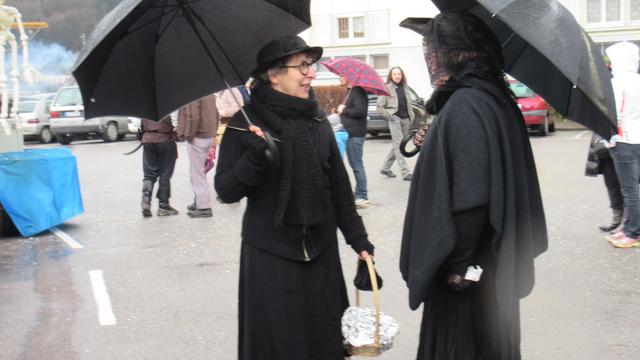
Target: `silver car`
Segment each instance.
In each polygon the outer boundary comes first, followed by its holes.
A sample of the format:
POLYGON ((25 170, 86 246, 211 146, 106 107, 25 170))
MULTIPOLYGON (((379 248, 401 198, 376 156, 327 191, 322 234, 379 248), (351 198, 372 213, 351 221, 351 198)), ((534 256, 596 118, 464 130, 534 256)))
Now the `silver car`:
POLYGON ((79 88, 76 86, 61 87, 57 92, 50 106, 51 130, 56 136, 60 144, 68 144, 75 139, 84 138, 89 138, 99 136, 106 142, 111 142, 122 139, 127 134, 131 133, 129 129, 129 118, 119 116, 101 117, 89 119, 84 119, 84 109, 79 88))
POLYGON ((49 143, 54 140, 54 136, 50 128, 49 107, 51 100, 44 97, 36 98, 23 99, 19 102, 18 109, 18 116, 20 120, 25 140, 26 139, 36 139, 42 143, 49 143))

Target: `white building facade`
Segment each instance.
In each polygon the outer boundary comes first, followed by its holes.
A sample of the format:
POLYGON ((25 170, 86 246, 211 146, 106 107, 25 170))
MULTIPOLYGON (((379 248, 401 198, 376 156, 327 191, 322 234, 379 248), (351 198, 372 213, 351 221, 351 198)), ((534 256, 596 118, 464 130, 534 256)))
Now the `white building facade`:
MULTIPOLYGON (((398 24, 407 17, 434 17, 439 11, 427 0, 316 0, 311 2, 312 28, 300 35, 311 44, 324 47, 323 60, 348 56, 361 60, 374 67, 385 81, 390 67, 400 66, 405 73, 410 86, 421 96, 426 97, 432 92, 422 50, 422 38, 413 31, 399 27, 398 24)), ((321 70, 313 85, 331 85, 338 84, 337 77, 325 70, 321 70)))
MULTIPOLYGON (((398 24, 407 17, 434 17, 438 12, 437 8, 427 0, 316 0, 311 2, 312 28, 301 34, 310 44, 324 47, 323 59, 351 56, 359 59, 374 67, 385 81, 390 67, 399 66, 404 70, 411 87, 422 97, 428 97, 432 91, 422 52, 421 37, 413 31, 399 27, 398 24)), ((559 0, 565 6, 602 49, 616 42, 625 40, 635 42, 640 46, 640 0, 559 0)), ((338 84, 337 77, 327 71, 320 71, 314 84, 319 85, 338 84)))

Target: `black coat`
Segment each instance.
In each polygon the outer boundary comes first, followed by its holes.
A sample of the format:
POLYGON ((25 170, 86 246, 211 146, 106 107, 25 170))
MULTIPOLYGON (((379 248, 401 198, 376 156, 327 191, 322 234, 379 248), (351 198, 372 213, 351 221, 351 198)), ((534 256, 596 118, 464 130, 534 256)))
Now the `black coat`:
POLYGON ((366 92, 360 87, 353 87, 350 91, 347 101, 345 103, 345 107, 340 116, 343 125, 349 134, 350 137, 365 137, 367 130, 367 122, 368 100, 366 92))
POLYGON ((405 219, 400 258, 400 269, 409 289, 409 303, 412 310, 431 297, 431 290, 437 275, 456 247, 458 242, 454 216, 457 212, 488 205, 491 229, 490 248, 495 259, 496 271, 495 279, 497 304, 502 322, 509 322, 514 302, 530 293, 534 283, 534 258, 547 249, 546 225, 534 161, 522 115, 513 100, 493 85, 480 80, 474 80, 471 87, 458 88, 442 106, 426 137, 414 172, 405 219), (466 123, 480 130, 474 137, 463 131, 466 123), (487 171, 475 171, 478 162, 490 164, 487 171), (478 177, 475 173, 486 173, 489 177, 478 177), (488 190, 488 199, 483 195, 488 190))
MULTIPOLYGON (((314 259, 325 249, 337 241, 337 227, 341 230, 347 242, 357 252, 366 250, 373 254, 373 246, 369 241, 361 218, 356 211, 350 182, 337 146, 332 128, 326 118, 313 113, 298 120, 308 123, 314 154, 307 155, 317 157, 321 168, 321 184, 320 195, 322 211, 324 215, 322 223, 309 227, 287 224, 279 226, 274 223, 274 212, 278 205, 281 176, 281 168, 270 168, 265 160, 257 162, 252 158, 249 150, 250 138, 256 136, 248 131, 246 122, 239 111, 229 122, 221 143, 214 185, 219 198, 226 203, 235 203, 246 197, 247 203, 242 225, 242 240, 258 248, 278 256, 293 260, 314 259)), ((276 138, 278 147, 282 150, 280 135, 276 130, 269 128, 262 120, 268 115, 261 115, 256 104, 260 101, 252 97, 252 102, 243 107, 256 126, 260 127, 276 138)), ((278 104, 283 108, 288 108, 286 104, 278 104)))

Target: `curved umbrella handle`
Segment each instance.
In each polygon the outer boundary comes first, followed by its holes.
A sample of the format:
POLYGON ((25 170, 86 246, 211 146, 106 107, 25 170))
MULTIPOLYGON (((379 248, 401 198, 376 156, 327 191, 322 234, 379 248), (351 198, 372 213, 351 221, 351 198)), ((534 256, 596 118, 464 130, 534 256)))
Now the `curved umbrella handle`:
POLYGON ((420 151, 420 147, 416 146, 414 149, 410 150, 410 151, 406 149, 406 145, 411 141, 412 142, 414 134, 416 133, 408 133, 402 140, 399 147, 400 147, 400 151, 402 155, 408 158, 415 156, 420 151))
POLYGON ((267 159, 271 166, 275 167, 279 166, 279 151, 275 142, 272 137, 269 133, 265 131, 264 134, 266 142, 268 147, 265 151, 265 155, 267 159))

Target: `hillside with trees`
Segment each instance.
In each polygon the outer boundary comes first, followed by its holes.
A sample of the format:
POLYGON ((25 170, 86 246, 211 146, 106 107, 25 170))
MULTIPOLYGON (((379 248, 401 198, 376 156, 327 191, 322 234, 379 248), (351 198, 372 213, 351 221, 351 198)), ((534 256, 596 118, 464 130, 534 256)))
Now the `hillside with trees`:
POLYGON ((41 41, 57 43, 72 51, 78 51, 82 45, 82 34, 90 33, 99 20, 123 0, 7 0, 5 5, 16 7, 23 14, 23 21, 45 21, 49 24, 49 28, 40 32, 37 37, 41 41))

